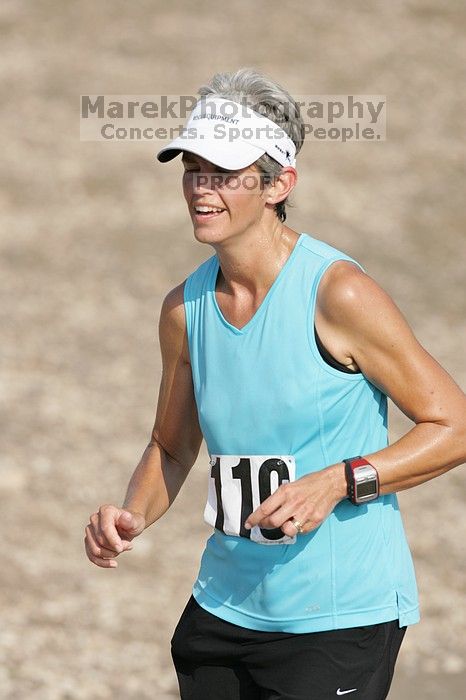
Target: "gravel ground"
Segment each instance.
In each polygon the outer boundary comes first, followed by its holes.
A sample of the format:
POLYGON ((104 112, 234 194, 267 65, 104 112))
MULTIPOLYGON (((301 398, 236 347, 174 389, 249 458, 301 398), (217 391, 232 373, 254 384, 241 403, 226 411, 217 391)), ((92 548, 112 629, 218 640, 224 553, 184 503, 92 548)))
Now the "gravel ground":
MULTIPOLYGON (((163 295, 213 252, 194 241, 180 192, 179 164, 153 165, 154 144, 79 142, 78 101, 79 94, 189 94, 218 70, 254 65, 283 83, 294 94, 386 94, 388 98, 388 140, 378 144, 306 143, 299 164, 300 179, 289 220, 292 227, 323 239, 353 255, 395 299, 424 345, 465 388, 466 384, 465 343, 464 141, 459 141, 465 110, 465 6, 454 0, 330 3, 240 1, 221 7, 210 0, 161 2, 5 0, 0 5, 2 133, 0 209, 2 219, 0 288, 2 292, 1 419, 3 439, 0 488, 5 537, 0 578, 0 699, 35 700, 169 699, 178 695, 168 650, 171 633, 188 596, 208 530, 202 521, 206 457, 204 450, 170 513, 142 535, 113 572, 92 567, 85 557, 82 539, 89 516, 102 502, 121 503, 130 476, 147 443, 152 426, 160 372, 157 325, 163 295)), ((407 630, 390 698, 462 699, 466 675, 464 470, 459 469, 399 496, 418 577, 423 621, 407 630)), ((391 412, 391 441, 410 428, 410 422, 395 407, 391 412)))

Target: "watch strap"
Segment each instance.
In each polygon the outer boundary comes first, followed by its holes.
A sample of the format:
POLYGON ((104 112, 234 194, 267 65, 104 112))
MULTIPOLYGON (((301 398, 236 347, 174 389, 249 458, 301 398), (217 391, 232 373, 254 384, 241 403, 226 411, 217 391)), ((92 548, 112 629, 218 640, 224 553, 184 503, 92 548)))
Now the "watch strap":
MULTIPOLYGON (((343 461, 345 465, 345 474, 347 486, 347 494, 350 501, 355 505, 360 505, 356 500, 356 491, 354 475, 354 469, 363 466, 370 466, 374 469, 376 468, 362 456, 355 456, 355 457, 344 459, 343 461)), ((377 476, 377 491, 378 489, 378 474, 377 476)))

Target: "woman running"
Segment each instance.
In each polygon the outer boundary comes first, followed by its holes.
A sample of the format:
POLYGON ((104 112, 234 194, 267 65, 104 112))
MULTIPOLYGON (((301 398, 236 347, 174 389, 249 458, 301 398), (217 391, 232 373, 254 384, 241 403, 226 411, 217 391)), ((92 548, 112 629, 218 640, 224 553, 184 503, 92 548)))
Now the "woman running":
POLYGON ((193 590, 172 638, 172 654, 183 700, 322 700, 347 695, 355 700, 382 700, 387 697, 399 648, 407 627, 420 619, 414 569, 395 493, 431 479, 466 461, 466 397, 446 371, 420 345, 395 303, 353 258, 313 236, 285 225, 287 200, 297 181, 296 157, 303 142, 303 123, 295 100, 275 82, 248 68, 232 74, 216 74, 203 89, 183 134, 157 154, 161 163, 182 155, 183 189, 196 239, 216 251, 165 297, 159 322, 163 373, 152 437, 130 481, 122 508, 107 503, 91 515, 85 538, 86 555, 98 566, 111 568, 136 536, 163 516, 176 497, 205 440, 210 458, 205 518, 214 530, 207 542, 193 590), (388 445, 387 396, 415 423, 400 440, 388 445))

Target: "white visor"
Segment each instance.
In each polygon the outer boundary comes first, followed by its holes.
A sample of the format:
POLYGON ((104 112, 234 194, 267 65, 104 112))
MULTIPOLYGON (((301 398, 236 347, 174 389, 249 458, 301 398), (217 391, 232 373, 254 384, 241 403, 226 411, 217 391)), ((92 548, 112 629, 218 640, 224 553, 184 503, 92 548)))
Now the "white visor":
POLYGON ((161 162, 168 162, 184 151, 195 154, 224 169, 235 170, 248 167, 266 153, 283 166, 295 166, 296 147, 285 131, 274 122, 245 105, 221 98, 201 98, 192 112, 182 133, 173 141, 157 153, 157 159, 161 162))

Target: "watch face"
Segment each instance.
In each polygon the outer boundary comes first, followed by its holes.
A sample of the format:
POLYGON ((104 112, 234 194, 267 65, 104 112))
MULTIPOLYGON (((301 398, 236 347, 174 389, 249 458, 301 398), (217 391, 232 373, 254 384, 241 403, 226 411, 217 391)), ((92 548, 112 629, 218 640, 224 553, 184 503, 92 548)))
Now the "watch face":
POLYGON ((356 485, 356 494, 358 498, 376 494, 377 492, 377 484, 375 479, 373 480, 367 481, 356 485))

